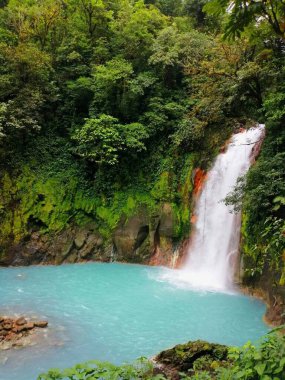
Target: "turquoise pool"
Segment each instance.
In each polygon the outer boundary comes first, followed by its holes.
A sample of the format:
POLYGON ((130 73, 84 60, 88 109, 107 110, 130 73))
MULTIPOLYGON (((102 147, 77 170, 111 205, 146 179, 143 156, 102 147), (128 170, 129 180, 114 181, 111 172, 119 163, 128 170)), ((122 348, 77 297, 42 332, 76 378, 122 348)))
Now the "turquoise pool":
POLYGON ((150 356, 170 346, 190 340, 205 339, 214 342, 236 345, 241 345, 250 339, 255 341, 268 330, 262 319, 265 309, 264 303, 240 294, 229 294, 206 292, 197 292, 179 287, 160 280, 163 268, 134 265, 90 263, 58 266, 40 266, 0 269, 0 314, 23 314, 40 318, 48 318, 49 328, 46 334, 42 333, 42 337, 37 345, 22 349, 0 352, 0 380, 35 380, 38 374, 52 367, 64 368, 89 359, 109 360, 115 363, 130 361, 141 356, 150 356))

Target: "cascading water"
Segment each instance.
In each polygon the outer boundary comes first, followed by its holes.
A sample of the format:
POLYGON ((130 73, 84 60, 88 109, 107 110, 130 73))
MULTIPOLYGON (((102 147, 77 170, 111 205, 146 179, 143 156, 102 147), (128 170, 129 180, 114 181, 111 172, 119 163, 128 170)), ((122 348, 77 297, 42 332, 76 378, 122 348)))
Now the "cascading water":
POLYGON ((261 141, 264 131, 264 125, 259 125, 258 127, 247 130, 234 135, 229 144, 226 152, 219 154, 205 181, 202 191, 195 208, 196 222, 187 255, 186 262, 182 270, 172 271, 168 271, 163 274, 162 278, 177 284, 187 284, 192 287, 209 290, 228 291, 233 289, 233 282, 239 245, 240 233, 240 215, 231 213, 231 208, 223 202, 228 193, 232 191, 239 177, 246 173, 254 157, 256 150, 256 144, 261 141))

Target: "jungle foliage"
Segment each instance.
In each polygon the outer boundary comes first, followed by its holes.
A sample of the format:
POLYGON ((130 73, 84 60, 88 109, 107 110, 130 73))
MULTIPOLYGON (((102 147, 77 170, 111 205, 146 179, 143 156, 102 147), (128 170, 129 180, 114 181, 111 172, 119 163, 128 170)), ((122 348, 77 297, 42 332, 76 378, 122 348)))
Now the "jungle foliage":
MULTIPOLYGON (((153 209, 163 201, 176 205, 180 233, 189 230, 190 211, 191 173, 195 166, 207 167, 232 132, 255 121, 266 122, 266 137, 259 159, 227 200, 236 209, 243 207, 243 247, 247 272, 250 278, 258 277, 267 269, 276 271, 279 285, 285 285, 284 262, 285 172, 285 59, 285 0, 256 1, 223 0, 1 0, 0 8, 0 259, 6 244, 18 241, 35 229, 45 233, 62 230, 73 223, 81 224, 95 219, 106 236, 110 233, 123 213, 130 214, 139 203, 153 209)), ((250 345, 232 351, 233 367, 217 372, 217 379, 284 379, 284 339, 276 335, 270 335, 256 348, 250 345)), ((151 367, 119 367, 96 363, 91 367, 80 366, 67 372, 53 371, 39 379, 119 378, 152 378, 151 367)), ((210 375, 199 373, 193 377, 208 379, 210 375)))
MULTIPOLYGON (((207 360, 207 355, 193 368, 186 372, 181 372, 178 378, 185 380, 195 379, 200 380, 278 380, 284 379, 285 373, 285 337, 274 329, 254 345, 250 341, 241 347, 229 347, 227 360, 222 362, 207 360), (210 366, 210 370, 204 369, 210 366)), ((52 369, 47 373, 39 376, 37 380, 85 380, 89 379, 116 380, 133 380, 137 379, 154 380, 168 380, 163 374, 159 374, 154 369, 153 363, 143 358, 132 364, 117 366, 113 365, 107 362, 101 362, 95 361, 81 364, 66 370, 52 369)), ((198 363, 199 359, 195 361, 198 363)))

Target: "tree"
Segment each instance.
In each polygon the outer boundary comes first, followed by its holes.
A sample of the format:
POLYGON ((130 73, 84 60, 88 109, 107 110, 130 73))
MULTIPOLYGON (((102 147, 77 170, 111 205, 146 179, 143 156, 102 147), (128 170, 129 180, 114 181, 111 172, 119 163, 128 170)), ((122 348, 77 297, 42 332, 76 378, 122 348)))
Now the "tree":
POLYGON ((150 1, 146 1, 146 3, 150 3, 154 4, 160 9, 163 14, 171 16, 179 16, 181 15, 182 7, 182 3, 184 3, 180 0, 154 0, 150 1))
POLYGON ((64 3, 60 0, 47 0, 43 2, 40 2, 33 0, 27 4, 23 1, 19 0, 9 1, 7 6, 4 10, 5 16, 5 22, 9 29, 13 31, 21 42, 31 41, 39 43, 41 49, 44 50, 47 46, 48 42, 50 43, 50 47, 58 46, 60 38, 58 34, 64 34, 62 30, 57 34, 57 29, 62 28, 62 21, 64 10, 64 3))
POLYGON ((112 29, 114 33, 113 43, 114 47, 118 54, 123 55, 125 59, 132 62, 133 66, 136 68, 141 68, 147 66, 147 60, 151 52, 151 47, 153 42, 159 31, 165 27, 167 23, 167 18, 155 7, 151 5, 147 6, 143 1, 139 0, 132 7, 128 6, 123 7, 118 14, 117 19, 112 22, 112 29))
POLYGON ((240 37, 241 33, 245 30, 245 28, 251 24, 259 24, 264 22, 268 23, 276 34, 283 39, 285 39, 285 0, 256 0, 252 1, 236 0, 211 0, 205 5, 204 10, 211 14, 229 14, 225 29, 225 37, 240 37))
POLYGON ((112 11, 108 10, 107 6, 105 1, 101 0, 79 0, 74 4, 78 3, 77 7, 79 16, 83 22, 85 29, 92 44, 94 44, 96 38, 101 37, 107 33, 109 28, 109 23, 112 19, 112 11))
POLYGON ((187 0, 183 2, 183 13, 185 13, 189 16, 193 18, 195 20, 195 24, 199 27, 204 26, 207 17, 206 13, 203 9, 204 6, 207 2, 207 0, 187 0))
POLYGON ((92 72, 92 90, 94 94, 92 103, 90 109, 90 115, 96 115, 103 112, 114 116, 127 122, 137 120, 140 112, 144 109, 144 105, 146 101, 148 92, 150 92, 152 86, 157 80, 156 76, 150 71, 135 73, 132 65, 128 60, 116 57, 111 60, 106 62, 106 64, 94 66, 92 72))
POLYGON ((124 104, 126 93, 128 89, 128 81, 132 78, 133 72, 133 68, 130 62, 120 58, 114 58, 103 65, 98 65, 93 68, 93 85, 94 97, 92 105, 92 114, 97 114, 101 112, 105 112, 109 114, 112 114, 117 117, 121 117, 125 115, 125 110, 128 111, 124 104))
POLYGON ((125 125, 120 124, 118 119, 102 113, 98 118, 86 119, 85 123, 81 128, 77 128, 73 134, 72 137, 76 144, 75 151, 78 155, 92 162, 97 163, 100 167, 104 164, 109 165, 113 165, 117 164, 123 151, 138 152, 145 149, 145 146, 143 142, 148 136, 147 132, 142 124, 136 123, 125 125))

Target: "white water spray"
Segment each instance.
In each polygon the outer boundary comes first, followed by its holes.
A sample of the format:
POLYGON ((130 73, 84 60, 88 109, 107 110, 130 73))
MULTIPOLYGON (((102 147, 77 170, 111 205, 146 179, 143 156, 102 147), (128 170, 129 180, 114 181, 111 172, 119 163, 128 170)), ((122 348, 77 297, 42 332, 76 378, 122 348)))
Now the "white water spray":
POLYGON ((238 133, 233 136, 225 153, 219 154, 212 168, 208 174, 194 212, 197 218, 185 264, 183 270, 167 271, 163 274, 161 279, 169 281, 177 285, 188 285, 195 288, 220 291, 229 291, 233 289, 234 276, 239 247, 240 233, 240 215, 231 213, 231 208, 225 205, 223 201, 227 195, 231 192, 236 184, 239 177, 246 173, 249 168, 255 152, 254 147, 262 138, 264 131, 264 125, 238 133))

